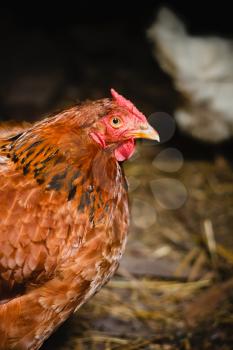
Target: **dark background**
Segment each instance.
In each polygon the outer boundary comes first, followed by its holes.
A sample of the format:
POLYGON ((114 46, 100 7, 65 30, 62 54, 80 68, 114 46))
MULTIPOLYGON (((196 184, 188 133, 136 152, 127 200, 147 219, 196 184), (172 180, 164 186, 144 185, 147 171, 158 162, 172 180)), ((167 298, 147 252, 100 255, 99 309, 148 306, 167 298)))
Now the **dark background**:
POLYGON ((222 2, 208 4, 193 2, 183 4, 179 1, 158 2, 152 1, 129 3, 121 1, 115 2, 98 2, 98 6, 90 1, 74 3, 58 4, 52 8, 42 3, 24 7, 20 6, 2 7, 0 13, 0 115, 1 119, 33 119, 67 103, 88 98, 97 98, 109 95, 109 89, 112 85, 122 93, 136 101, 140 102, 140 107, 147 113, 162 110, 171 113, 177 101, 177 97, 172 89, 169 78, 162 73, 152 56, 152 50, 145 33, 155 17, 157 9, 163 5, 167 5, 177 12, 185 21, 190 32, 194 34, 217 34, 231 37, 232 31, 232 10, 222 2))

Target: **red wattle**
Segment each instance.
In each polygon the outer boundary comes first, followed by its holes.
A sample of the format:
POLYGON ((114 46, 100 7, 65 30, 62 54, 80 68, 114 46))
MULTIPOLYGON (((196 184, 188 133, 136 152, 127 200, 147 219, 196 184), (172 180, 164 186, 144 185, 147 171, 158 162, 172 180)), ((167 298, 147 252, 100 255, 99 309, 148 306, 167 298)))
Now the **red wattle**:
POLYGON ((135 142, 133 138, 123 142, 121 145, 116 148, 115 152, 115 156, 118 161, 123 161, 128 159, 133 155, 135 148, 135 142))

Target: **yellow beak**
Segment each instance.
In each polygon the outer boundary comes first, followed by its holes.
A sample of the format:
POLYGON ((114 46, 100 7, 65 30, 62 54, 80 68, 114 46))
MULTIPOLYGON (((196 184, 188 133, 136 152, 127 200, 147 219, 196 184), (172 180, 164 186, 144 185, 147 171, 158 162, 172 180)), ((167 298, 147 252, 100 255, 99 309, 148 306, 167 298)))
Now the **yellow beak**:
POLYGON ((157 132, 151 125, 147 124, 142 124, 140 127, 140 129, 133 131, 129 133, 129 136, 136 138, 142 138, 146 139, 155 140, 159 142, 160 142, 160 138, 158 133, 157 132))

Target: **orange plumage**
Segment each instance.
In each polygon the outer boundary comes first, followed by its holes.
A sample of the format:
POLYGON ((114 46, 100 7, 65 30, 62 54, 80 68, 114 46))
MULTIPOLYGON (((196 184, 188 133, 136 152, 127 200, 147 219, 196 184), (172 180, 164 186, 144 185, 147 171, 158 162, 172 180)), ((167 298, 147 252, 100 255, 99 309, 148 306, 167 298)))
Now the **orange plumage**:
POLYGON ((107 282, 116 270, 125 246, 129 220, 128 204, 126 182, 120 162, 130 157, 134 149, 134 138, 143 137, 158 139, 156 132, 150 127, 145 118, 131 103, 113 91, 113 99, 105 99, 86 103, 73 107, 33 125, 27 124, 16 126, 10 124, 0 128, 0 349, 38 349, 53 331, 107 282))

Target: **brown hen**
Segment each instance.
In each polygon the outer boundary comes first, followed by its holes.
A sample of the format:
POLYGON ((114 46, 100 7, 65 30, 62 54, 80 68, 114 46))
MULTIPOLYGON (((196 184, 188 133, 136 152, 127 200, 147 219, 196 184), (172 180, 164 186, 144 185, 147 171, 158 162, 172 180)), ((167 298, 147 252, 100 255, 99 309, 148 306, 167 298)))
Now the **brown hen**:
POLYGON ((38 349, 53 331, 105 284, 113 274, 117 268, 125 246, 129 221, 127 186, 121 163, 132 155, 135 147, 134 139, 140 137, 158 139, 158 134, 151 128, 143 114, 136 109, 133 104, 112 90, 112 99, 104 99, 75 106, 33 125, 25 124, 17 127, 10 124, 1 128, 0 135, 0 349, 38 349))

